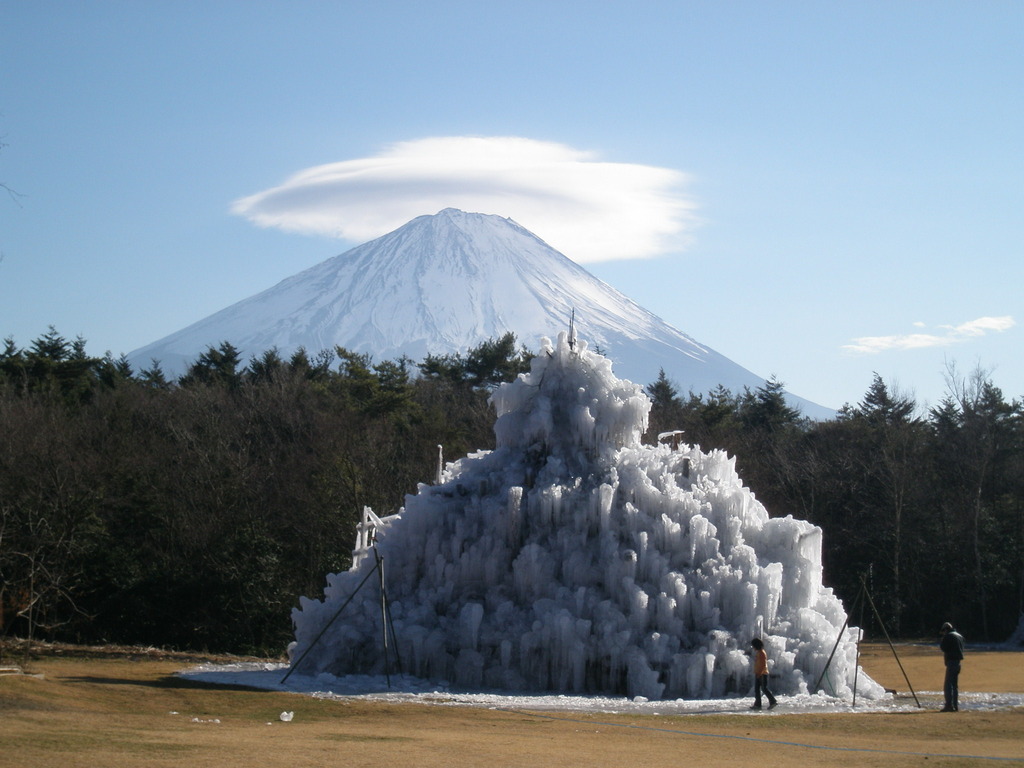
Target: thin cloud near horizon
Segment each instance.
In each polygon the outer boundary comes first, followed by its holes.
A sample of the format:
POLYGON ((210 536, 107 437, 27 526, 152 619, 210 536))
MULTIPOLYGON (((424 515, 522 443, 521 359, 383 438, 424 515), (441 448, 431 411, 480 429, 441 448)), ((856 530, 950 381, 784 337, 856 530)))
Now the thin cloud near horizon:
POLYGON ((433 214, 448 207, 509 217, 579 263, 650 258, 682 249, 695 222, 696 202, 682 191, 690 177, 680 171, 652 166, 602 161, 593 153, 562 144, 519 137, 456 137, 423 138, 394 144, 373 156, 312 167, 295 173, 280 185, 234 201, 230 211, 259 225, 305 234, 322 235, 359 243, 379 237, 424 214, 433 214))
MULTIPOLYGON (((853 339, 853 343, 841 346, 844 350, 857 354, 877 354, 885 351, 918 349, 949 346, 984 336, 991 332, 1003 332, 1015 326, 1015 320, 1010 316, 991 317, 986 316, 957 325, 945 325, 937 326, 943 333, 915 333, 898 335, 861 337, 853 339)), ((914 323, 921 328, 925 326, 921 323, 914 323)))

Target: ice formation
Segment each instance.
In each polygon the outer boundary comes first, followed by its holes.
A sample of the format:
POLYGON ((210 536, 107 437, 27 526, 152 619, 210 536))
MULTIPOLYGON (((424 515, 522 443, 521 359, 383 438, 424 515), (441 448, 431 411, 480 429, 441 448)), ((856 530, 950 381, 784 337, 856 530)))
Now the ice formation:
MULTIPOLYGON (((772 518, 736 475, 734 460, 718 449, 703 453, 698 446, 642 445, 651 403, 639 385, 615 378, 609 360, 561 333, 555 345, 545 338, 530 372, 494 391, 496 449, 472 454, 447 466, 438 482, 406 497, 404 509, 377 530, 375 557, 357 557, 351 571, 329 575, 323 601, 304 598, 293 614, 296 640, 288 650, 298 673, 382 673, 395 659, 385 655, 381 593, 374 579, 357 589, 383 559, 396 654, 406 673, 466 688, 620 694, 651 699, 706 698, 749 694, 753 680, 749 641, 762 636, 771 661, 773 689, 782 694, 814 693, 819 678, 825 695, 850 696, 855 682, 857 629, 848 627, 842 602, 822 584, 821 529, 792 517, 772 518)), ((882 688, 860 672, 857 695, 882 696, 882 688)))

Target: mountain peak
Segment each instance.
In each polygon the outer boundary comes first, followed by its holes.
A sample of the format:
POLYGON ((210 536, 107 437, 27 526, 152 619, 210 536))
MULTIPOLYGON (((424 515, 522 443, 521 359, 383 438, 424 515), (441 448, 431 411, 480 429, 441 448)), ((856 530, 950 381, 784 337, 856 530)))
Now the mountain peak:
POLYGON ((487 214, 476 212, 469 212, 453 207, 447 207, 432 216, 428 215, 416 218, 421 219, 433 219, 439 217, 446 217, 455 221, 462 221, 476 219, 495 219, 501 221, 510 221, 510 219, 493 214, 487 214))
MULTIPOLYGON (((660 368, 685 391, 710 392, 721 384, 735 393, 762 386, 766 381, 680 332, 594 276, 511 219, 447 207, 436 214, 420 216, 389 233, 314 266, 171 335, 129 354, 128 359, 139 368, 158 360, 167 374, 180 375, 206 348, 228 341, 240 350, 244 360, 274 347, 285 357, 301 347, 311 354, 339 346, 383 360, 404 356, 418 362, 430 354, 460 353, 511 331, 526 347, 537 348, 541 337, 550 337, 567 327, 571 313, 575 313, 577 333, 613 360, 617 375, 642 383, 655 381, 660 368)), ((832 412, 798 398, 792 400, 807 416, 826 417, 832 412)))

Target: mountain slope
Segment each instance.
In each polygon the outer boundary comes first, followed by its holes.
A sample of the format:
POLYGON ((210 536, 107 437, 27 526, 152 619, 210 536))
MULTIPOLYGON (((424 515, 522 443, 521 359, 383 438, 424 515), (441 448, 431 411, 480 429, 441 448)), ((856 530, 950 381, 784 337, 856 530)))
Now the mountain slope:
MULTIPOLYGON (((764 380, 676 329, 603 282, 508 218, 446 209, 435 215, 420 216, 390 233, 312 267, 127 356, 136 367, 147 367, 157 359, 168 374, 179 374, 210 346, 228 340, 247 358, 274 347, 284 356, 303 346, 310 353, 339 346, 383 360, 405 355, 418 362, 429 353, 461 352, 510 331, 526 346, 536 349, 540 336, 552 337, 565 328, 574 309, 578 336, 604 351, 614 362, 617 375, 644 384, 654 381, 660 368, 684 391, 707 392, 722 384, 734 392, 763 385, 764 380)), ((829 416, 833 412, 796 397, 791 401, 811 417, 829 416)))

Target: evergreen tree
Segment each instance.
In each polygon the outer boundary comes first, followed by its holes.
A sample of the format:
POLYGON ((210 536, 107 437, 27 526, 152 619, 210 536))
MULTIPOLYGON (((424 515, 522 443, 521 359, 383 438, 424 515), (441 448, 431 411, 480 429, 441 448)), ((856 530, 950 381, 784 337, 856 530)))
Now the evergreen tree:
MULTIPOLYGON (((251 359, 247 368, 249 381, 255 384, 271 383, 275 381, 286 368, 285 364, 280 356, 277 347, 265 351, 259 356, 251 359)), ((304 348, 294 354, 305 356, 304 348)))
POLYGON ((157 390, 165 390, 170 388, 171 384, 167 379, 158 360, 153 360, 150 367, 139 372, 138 381, 146 388, 157 390))
POLYGON ((925 434, 922 421, 913 417, 917 405, 911 397, 892 394, 880 375, 875 373, 871 384, 860 405, 848 412, 846 422, 857 473, 861 476, 860 507, 855 513, 863 530, 862 537, 871 543, 873 555, 871 561, 877 599, 892 631, 899 635, 908 588, 904 573, 911 573, 910 585, 920 584, 919 573, 924 564, 918 547, 906 545, 906 531, 926 522, 918 518, 923 515, 921 474, 924 463, 925 434))
POLYGON ((488 339, 469 351, 465 361, 465 375, 469 383, 475 387, 495 388, 500 383, 513 380, 519 373, 528 371, 532 355, 525 348, 516 351, 516 337, 512 332, 508 332, 498 339, 488 339))
POLYGON ((788 405, 785 395, 784 384, 773 376, 754 391, 746 390, 740 402, 740 418, 744 427, 755 432, 771 433, 798 425, 801 417, 800 411, 788 405))
POLYGON ((875 371, 872 383, 858 409, 858 414, 873 424, 880 424, 891 425, 909 423, 917 406, 912 397, 897 395, 892 395, 881 376, 875 371))
POLYGON ((109 352, 98 364, 97 378, 100 384, 109 388, 113 388, 127 384, 134 380, 134 373, 130 363, 124 354, 115 359, 109 352))
MULTIPOLYGON (((972 612, 983 638, 992 639, 991 604, 1005 604, 1005 600, 993 601, 993 594, 1004 593, 1016 577, 1015 568, 1008 569, 1005 557, 995 553, 1006 549, 998 539, 1013 531, 1014 504, 1005 495, 1013 461, 1020 450, 1015 409, 1003 399, 1002 391, 993 384, 985 371, 977 369, 967 378, 958 377, 952 369, 947 380, 948 394, 931 414, 935 436, 933 460, 942 468, 935 475, 943 490, 939 503, 952 537, 947 557, 972 577, 963 585, 968 588, 958 595, 949 595, 960 604, 950 606, 950 610, 972 612)), ((1001 630, 1006 626, 1004 618, 1000 620, 1001 630)))
POLYGON ((214 384, 234 390, 241 384, 242 378, 239 368, 240 362, 240 354, 238 349, 225 340, 217 347, 210 346, 188 369, 186 373, 178 382, 183 386, 188 386, 196 384, 214 384))
POLYGON ((649 417, 649 424, 646 436, 646 442, 654 444, 660 434, 683 429, 684 419, 682 404, 678 396, 678 391, 674 384, 668 378, 663 368, 660 368, 657 380, 644 388, 651 401, 651 409, 649 417))

